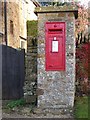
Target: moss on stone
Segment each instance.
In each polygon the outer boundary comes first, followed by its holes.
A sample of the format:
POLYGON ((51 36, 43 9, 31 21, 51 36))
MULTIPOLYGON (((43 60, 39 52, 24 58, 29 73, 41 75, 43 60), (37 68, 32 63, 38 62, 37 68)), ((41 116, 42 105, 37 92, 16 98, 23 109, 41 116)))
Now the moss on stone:
POLYGON ((63 11, 67 12, 65 11, 77 11, 77 7, 73 5, 67 5, 69 6, 65 5, 63 6, 49 6, 45 7, 47 6, 42 7, 38 7, 35 9, 35 13, 42 12, 54 12, 52 11, 56 12, 61 11, 62 12, 63 11))

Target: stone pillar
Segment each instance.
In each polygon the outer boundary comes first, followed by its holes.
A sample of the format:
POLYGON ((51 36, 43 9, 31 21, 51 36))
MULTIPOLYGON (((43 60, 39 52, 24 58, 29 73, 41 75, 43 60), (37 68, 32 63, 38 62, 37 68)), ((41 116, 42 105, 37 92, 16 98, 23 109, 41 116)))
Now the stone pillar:
POLYGON ((66 108, 70 107, 72 108, 74 104, 75 86, 75 17, 77 17, 77 8, 76 10, 74 6, 62 6, 57 7, 49 6, 51 7, 46 7, 36 8, 36 11, 35 11, 38 15, 38 43, 37 50, 38 48, 38 53, 37 64, 38 62, 37 69, 37 82, 38 82, 37 86, 38 102, 38 107, 43 108, 66 108), (51 22, 65 22, 66 24, 66 32, 65 30, 66 36, 65 34, 66 38, 65 47, 66 45, 65 55, 66 59, 65 60, 66 67, 65 71, 46 71, 45 68, 45 23, 50 21, 51 22))

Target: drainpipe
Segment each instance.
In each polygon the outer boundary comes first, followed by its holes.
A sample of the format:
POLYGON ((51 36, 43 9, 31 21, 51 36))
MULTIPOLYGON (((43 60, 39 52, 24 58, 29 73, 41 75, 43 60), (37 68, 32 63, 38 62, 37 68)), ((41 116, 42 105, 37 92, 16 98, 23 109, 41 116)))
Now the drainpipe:
POLYGON ((4 0, 4 21, 5 27, 4 25, 5 29, 5 33, 4 31, 5 37, 5 42, 7 47, 7 0, 4 0))

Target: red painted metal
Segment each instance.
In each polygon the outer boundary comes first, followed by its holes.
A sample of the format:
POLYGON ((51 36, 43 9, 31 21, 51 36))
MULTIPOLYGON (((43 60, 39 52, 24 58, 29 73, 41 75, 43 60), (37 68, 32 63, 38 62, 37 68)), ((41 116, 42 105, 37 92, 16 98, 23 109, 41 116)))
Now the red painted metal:
POLYGON ((45 36, 46 42, 45 47, 46 45, 45 50, 45 63, 46 71, 64 71, 65 69, 65 22, 46 22, 45 27, 45 36))

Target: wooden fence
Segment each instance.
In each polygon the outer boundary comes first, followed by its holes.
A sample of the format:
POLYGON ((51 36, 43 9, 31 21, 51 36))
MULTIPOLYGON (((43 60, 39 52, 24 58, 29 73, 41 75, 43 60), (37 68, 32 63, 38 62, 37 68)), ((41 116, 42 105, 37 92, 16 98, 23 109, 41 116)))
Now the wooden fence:
POLYGON ((1 72, 2 76, 2 99, 8 100, 11 99, 17 99, 23 97, 24 94, 23 89, 24 82, 25 78, 24 60, 25 53, 24 50, 17 50, 10 47, 4 45, 0 45, 0 48, 2 48, 2 53, 0 50, 0 54, 2 54, 2 59, 1 58, 0 60, 2 60, 2 73, 1 72))
POLYGON ((77 34, 76 43, 76 47, 79 47, 77 46, 83 43, 87 43, 90 42, 90 33, 87 34, 89 35, 85 35, 84 33, 79 33, 77 34))

